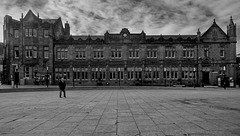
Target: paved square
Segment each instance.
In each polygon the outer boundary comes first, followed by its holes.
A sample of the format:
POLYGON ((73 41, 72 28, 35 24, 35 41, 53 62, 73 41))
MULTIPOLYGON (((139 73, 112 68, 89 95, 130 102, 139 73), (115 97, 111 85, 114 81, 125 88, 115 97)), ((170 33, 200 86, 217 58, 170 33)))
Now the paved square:
POLYGON ((175 88, 153 87, 140 87, 136 89, 129 87, 129 89, 95 89, 89 90, 83 89, 67 91, 67 98, 58 98, 60 92, 56 91, 22 92, 0 93, 0 135, 5 136, 94 136, 176 136, 240 136, 240 90, 236 88, 224 90, 221 88, 175 88))

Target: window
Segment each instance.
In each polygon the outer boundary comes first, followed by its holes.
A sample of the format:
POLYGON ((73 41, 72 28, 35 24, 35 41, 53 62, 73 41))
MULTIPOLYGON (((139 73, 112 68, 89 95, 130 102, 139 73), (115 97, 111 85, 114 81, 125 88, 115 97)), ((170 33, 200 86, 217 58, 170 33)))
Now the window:
POLYGON ((175 58, 175 54, 176 54, 175 48, 166 48, 165 51, 165 58, 175 58))
POLYGON ((86 55, 85 57, 86 52, 85 49, 80 48, 76 48, 75 52, 76 58, 77 59, 85 59, 86 55))
POLYGON ((157 49, 147 49, 147 58, 157 58, 157 49))
POLYGON ((19 58, 19 47, 14 47, 14 58, 17 59, 19 58))
POLYGON ((55 69, 56 75, 55 74, 57 80, 58 79, 63 78, 69 80, 70 78, 70 73, 69 68, 57 68, 55 69))
POLYGON ((224 48, 221 48, 220 51, 220 57, 224 57, 225 52, 224 48))
POLYGON ((25 46, 25 57, 28 58, 37 58, 37 47, 35 46, 25 46))
POLYGON ((32 29, 29 29, 29 37, 32 37, 32 29))
POLYGON ((225 75, 226 67, 227 66, 220 66, 219 69, 219 75, 225 75), (225 67, 225 68, 224 69, 224 67, 225 67))
POLYGON ((129 58, 131 59, 135 59, 139 58, 139 49, 129 49, 129 58))
POLYGON ((141 80, 142 78, 142 68, 140 67, 129 67, 128 69, 127 67, 128 80, 141 80))
POLYGON ((14 30, 14 36, 15 38, 19 38, 19 30, 14 30))
POLYGON ((29 35, 29 29, 25 29, 25 36, 28 37, 29 35))
POLYGON ((103 49, 94 49, 94 53, 93 51, 94 55, 94 59, 103 59, 103 49))
POLYGON ((106 80, 106 68, 99 68, 99 79, 102 80, 106 80))
POLYGON ((37 58, 37 47, 35 46, 33 46, 33 58, 37 58))
POLYGON ((28 58, 32 58, 33 57, 33 53, 32 46, 25 46, 25 57, 28 58))
POLYGON ((174 80, 178 79, 178 68, 176 67, 165 67, 164 70, 164 78, 169 79, 173 79, 174 80))
POLYGON ((30 71, 29 67, 25 67, 25 77, 28 78, 30 77, 30 71))
POLYGON ((44 38, 48 38, 49 36, 49 32, 46 28, 44 31, 44 38))
POLYGON ((33 37, 37 37, 37 29, 33 29, 33 37))
POLYGON ((25 30, 25 36, 28 37, 37 37, 37 29, 27 28, 25 30))
POLYGON ((82 79, 83 80, 88 80, 88 68, 82 68, 81 71, 82 75, 81 73, 82 79))
POLYGON ((120 49, 111 49, 111 55, 112 59, 120 59, 122 56, 122 50, 120 49))
POLYGON ((209 57, 209 52, 208 48, 204 48, 204 57, 209 57))
POLYGON ((67 52, 68 54, 68 49, 66 48, 57 48, 57 59, 68 59, 68 55, 67 52))
POLYGON ((196 68, 194 67, 182 67, 182 79, 194 79, 195 78, 196 70, 195 72, 196 68))
POLYGON ((184 48, 183 51, 183 58, 193 58, 194 56, 194 49, 192 48, 184 48))
POLYGON ((45 59, 49 58, 49 47, 44 47, 44 57, 45 59))

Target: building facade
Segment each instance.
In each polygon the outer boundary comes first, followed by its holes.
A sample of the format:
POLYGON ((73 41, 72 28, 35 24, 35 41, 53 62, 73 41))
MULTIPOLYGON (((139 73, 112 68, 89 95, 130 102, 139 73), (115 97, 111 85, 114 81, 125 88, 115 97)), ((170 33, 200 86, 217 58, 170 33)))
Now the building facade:
MULTIPOLYGON (((19 72, 19 77, 23 84, 33 84, 36 79, 40 80, 44 80, 45 76, 48 74, 48 70, 52 69, 53 59, 53 55, 51 51, 53 50, 53 42, 52 37, 57 38, 63 36, 69 36, 70 30, 68 23, 66 23, 64 29, 62 23, 61 18, 55 19, 41 19, 38 13, 37 17, 30 9, 24 17, 22 13, 20 20, 15 20, 10 16, 6 15, 4 18, 4 24, 3 28, 4 38, 4 52, 5 56, 4 60, 5 66, 3 78, 4 78, 4 83, 10 83, 14 78, 16 72, 19 72)), ((49 76, 51 73, 49 70, 49 76)))
POLYGON ((127 28, 123 28, 119 33, 109 33, 108 31, 103 35, 70 35, 70 27, 67 22, 64 29, 60 18, 55 20, 41 19, 29 11, 25 17, 22 16, 20 21, 13 20, 8 16, 5 17, 4 32, 5 45, 8 52, 6 78, 10 78, 17 66, 20 75, 20 79, 24 79, 25 83, 32 85, 35 79, 48 74, 52 84, 56 84, 60 77, 64 77, 68 84, 77 85, 163 85, 167 86, 178 85, 194 86, 195 85, 218 85, 222 77, 230 78, 236 83, 236 26, 231 17, 226 33, 218 26, 215 20, 211 26, 203 34, 198 30, 195 35, 148 35, 143 31, 139 33, 131 33, 127 28), (31 30, 31 35, 28 29, 35 28, 29 25, 35 22, 36 30, 31 30), (18 38, 15 37, 15 28, 19 30, 18 38), (16 58, 16 50, 18 50, 18 57, 16 58), (14 23, 19 24, 16 28, 14 23))

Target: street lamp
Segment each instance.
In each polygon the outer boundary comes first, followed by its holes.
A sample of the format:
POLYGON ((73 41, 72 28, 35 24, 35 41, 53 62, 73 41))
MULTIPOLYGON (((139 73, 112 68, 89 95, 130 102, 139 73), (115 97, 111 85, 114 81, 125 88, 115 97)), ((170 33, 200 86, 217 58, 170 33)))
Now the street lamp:
POLYGON ((118 73, 119 85, 120 87, 120 70, 122 69, 118 68, 118 73))
POLYGON ((48 67, 47 65, 46 69, 47 69, 46 82, 47 87, 48 89, 49 81, 48 68, 48 67))
POLYGON ((226 80, 225 76, 227 76, 225 74, 226 70, 226 66, 223 66, 223 86, 225 90, 226 88, 226 80))
POLYGON ((165 83, 165 88, 166 86, 166 68, 164 66, 164 71, 165 83))
POLYGON ((15 80, 14 81, 16 85, 16 88, 18 88, 19 80, 19 74, 18 67, 16 67, 15 72, 15 80))
POLYGON ((194 74, 193 72, 194 80, 194 89, 195 87, 195 76, 196 68, 195 67, 193 68, 194 74))
POLYGON ((73 86, 74 88, 74 84, 75 72, 75 68, 73 66, 73 86))

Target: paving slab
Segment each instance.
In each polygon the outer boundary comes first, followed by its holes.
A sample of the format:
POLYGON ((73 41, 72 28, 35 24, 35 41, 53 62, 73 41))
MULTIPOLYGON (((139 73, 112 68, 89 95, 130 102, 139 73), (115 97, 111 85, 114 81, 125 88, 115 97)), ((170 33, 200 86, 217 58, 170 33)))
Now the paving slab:
POLYGON ((90 89, 82 88, 75 88, 67 89, 67 98, 59 98, 57 88, 53 87, 39 91, 35 90, 34 86, 27 87, 28 91, 23 91, 24 89, 12 91, 8 89, 0 93, 0 135, 3 136, 59 136, 171 136, 239 136, 240 132, 240 90, 236 88, 228 88, 225 90, 221 88, 192 88, 150 87, 126 88, 128 87, 118 88, 103 88, 99 89, 95 87, 90 89))

